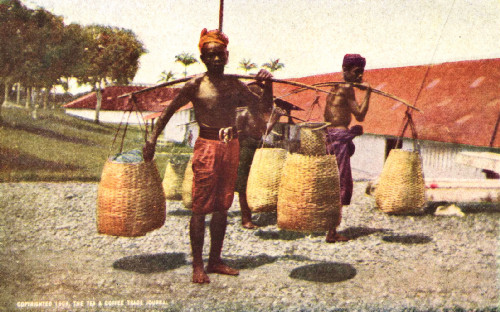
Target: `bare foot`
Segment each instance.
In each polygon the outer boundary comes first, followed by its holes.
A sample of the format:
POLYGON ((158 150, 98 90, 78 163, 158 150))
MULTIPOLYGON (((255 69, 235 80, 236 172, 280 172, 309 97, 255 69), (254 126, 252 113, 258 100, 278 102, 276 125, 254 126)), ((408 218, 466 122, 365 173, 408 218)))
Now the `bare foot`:
POLYGON ((242 222, 242 227, 246 229, 255 229, 259 227, 251 221, 247 221, 249 222, 242 222))
POLYGON ((343 242, 349 241, 349 238, 337 233, 335 230, 330 230, 327 234, 326 238, 326 242, 328 243, 343 242))
POLYGON ((206 271, 209 273, 215 273, 227 275, 231 275, 236 276, 234 275, 239 275, 239 270, 231 268, 224 263, 220 262, 216 264, 208 264, 207 267, 206 271))
POLYGON ((207 274, 203 268, 203 267, 199 268, 193 268, 193 272, 192 281, 194 283, 204 284, 205 283, 210 283, 210 280, 207 274))

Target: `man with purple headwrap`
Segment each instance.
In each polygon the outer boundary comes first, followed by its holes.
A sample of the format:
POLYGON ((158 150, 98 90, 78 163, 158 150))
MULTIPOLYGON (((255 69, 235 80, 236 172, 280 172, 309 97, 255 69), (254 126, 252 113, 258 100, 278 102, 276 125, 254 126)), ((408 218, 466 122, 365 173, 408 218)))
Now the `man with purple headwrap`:
MULTIPOLYGON (((350 157, 354 154, 355 147, 352 141, 355 137, 363 134, 363 128, 359 125, 349 128, 353 114, 357 121, 363 121, 368 110, 371 91, 369 84, 362 83, 362 79, 366 60, 358 54, 345 54, 342 67, 344 80, 347 82, 362 84, 366 89, 366 95, 360 106, 356 101, 354 90, 352 84, 347 84, 335 85, 331 90, 326 100, 324 116, 325 121, 331 123, 327 130, 327 154, 335 154, 337 161, 339 172, 341 205, 349 205, 351 200, 353 188, 353 184, 350 161, 350 157)), ((337 233, 337 228, 340 224, 341 220, 341 208, 333 228, 329 230, 326 237, 326 242, 331 243, 342 241, 347 241, 347 238, 337 233)))

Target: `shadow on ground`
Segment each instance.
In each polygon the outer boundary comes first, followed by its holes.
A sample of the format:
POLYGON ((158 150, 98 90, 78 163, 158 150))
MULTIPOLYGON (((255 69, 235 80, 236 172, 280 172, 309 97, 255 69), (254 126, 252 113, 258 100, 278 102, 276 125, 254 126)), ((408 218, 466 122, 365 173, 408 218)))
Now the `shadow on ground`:
POLYGON ((270 256, 266 254, 261 254, 254 256, 240 257, 236 259, 229 259, 225 261, 228 265, 239 270, 244 269, 251 269, 259 267, 265 265, 273 263, 279 260, 287 260, 300 262, 301 261, 311 261, 311 259, 303 256, 297 255, 270 256))
POLYGON ((382 237, 382 240, 386 242, 392 243, 411 244, 424 244, 428 243, 432 241, 432 238, 428 236, 424 235, 389 235, 391 236, 386 236, 382 237))
POLYGON ((117 132, 114 126, 101 123, 100 124, 90 123, 89 121, 79 118, 75 116, 74 118, 82 122, 75 122, 72 120, 67 120, 56 115, 51 115, 50 117, 46 116, 39 116, 39 120, 57 121, 57 123, 64 124, 71 127, 81 130, 94 132, 104 134, 111 134, 117 132))
POLYGON ((181 216, 179 217, 186 216, 190 216, 192 215, 192 211, 189 209, 185 208, 181 208, 181 209, 172 210, 167 212, 168 215, 177 216, 181 216))
POLYGON ((31 126, 18 124, 10 125, 12 124, 7 124, 3 126, 16 130, 21 130, 33 134, 66 142, 70 142, 90 146, 95 146, 96 144, 92 141, 64 135, 57 132, 45 129, 33 127, 31 126))
POLYGON ((352 265, 344 263, 328 262, 319 263, 303 266, 293 269, 290 274, 290 277, 296 279, 314 282, 327 283, 336 283, 348 280, 353 278, 356 276, 357 272, 355 268, 352 265))
POLYGON ((54 171, 56 172, 69 171, 67 170, 74 171, 81 169, 80 167, 62 163, 40 159, 40 158, 29 155, 30 154, 20 153, 18 150, 6 148, 0 148, 0 159, 2 159, 2 163, 0 166, 0 170, 25 170, 44 169, 54 171))
POLYGON ((255 221, 255 224, 262 227, 265 226, 273 225, 277 224, 277 213, 275 212, 263 212, 258 214, 257 213, 257 217, 255 221))
POLYGON ((440 202, 428 202, 425 208, 425 212, 428 214, 433 215, 436 211, 439 206, 446 206, 455 205, 459 207, 462 212, 467 214, 488 213, 500 213, 500 202, 463 202, 459 203, 447 202, 440 202))
MULTIPOLYGON (((178 209, 172 210, 168 212, 166 213, 173 216, 191 216, 192 212, 191 209, 185 208, 182 208, 178 209)), ((228 219, 232 218, 236 218, 241 216, 241 213, 238 211, 229 211, 228 214, 228 219)), ((210 218, 207 218, 207 220, 210 220, 210 218)))
POLYGON ((480 203, 468 203, 459 205, 462 211, 463 212, 467 214, 482 213, 500 213, 500 202, 495 202, 497 203, 491 202, 484 202, 480 203))
POLYGON ((255 232, 255 236, 257 236, 262 239, 267 240, 293 240, 300 239, 306 237, 306 234, 302 233, 283 230, 273 231, 265 231, 260 229, 255 232))
POLYGON ((138 255, 122 258, 118 260, 113 263, 113 268, 121 270, 130 271, 143 274, 153 273, 166 271, 175 269, 187 264, 186 257, 185 253, 161 253, 163 254, 142 255, 138 255))
POLYGON ((385 233, 389 231, 385 229, 376 228, 360 227, 350 227, 338 232, 341 234, 349 238, 350 239, 356 239, 360 237, 367 236, 377 233, 385 233))

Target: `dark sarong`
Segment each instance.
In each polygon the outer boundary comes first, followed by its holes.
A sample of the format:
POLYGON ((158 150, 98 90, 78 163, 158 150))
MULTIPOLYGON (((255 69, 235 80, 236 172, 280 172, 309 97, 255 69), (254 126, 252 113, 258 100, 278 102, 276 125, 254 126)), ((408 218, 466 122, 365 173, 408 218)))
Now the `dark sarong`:
POLYGON ((193 183, 193 199, 192 212, 196 214, 205 214, 219 211, 228 210, 232 204, 234 196, 234 188, 237 176, 237 169, 239 161, 239 142, 237 138, 225 143, 221 141, 204 139, 200 137, 195 142, 192 167, 194 176, 193 183))
POLYGON ((246 193, 247 184, 249 173, 253 160, 256 151, 259 146, 260 141, 249 137, 245 137, 244 139, 240 139, 240 148, 239 157, 240 157, 238 169, 238 176, 236 184, 235 191, 239 193, 246 193))
POLYGON ((327 153, 331 155, 335 154, 339 170, 340 186, 340 196, 342 205, 348 205, 350 204, 353 191, 353 184, 350 157, 355 153, 355 146, 352 140, 357 136, 363 134, 363 128, 357 124, 348 130, 340 129, 327 129, 327 153))

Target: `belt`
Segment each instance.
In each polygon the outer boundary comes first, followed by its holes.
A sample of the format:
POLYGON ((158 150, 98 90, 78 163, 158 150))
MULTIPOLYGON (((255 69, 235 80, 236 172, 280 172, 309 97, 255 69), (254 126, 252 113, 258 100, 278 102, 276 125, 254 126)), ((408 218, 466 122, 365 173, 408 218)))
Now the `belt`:
POLYGON ((233 139, 239 138, 238 137, 238 132, 237 134, 236 128, 232 127, 223 128, 201 127, 200 126, 200 130, 199 137, 204 139, 221 141, 225 143, 227 143, 233 139))

